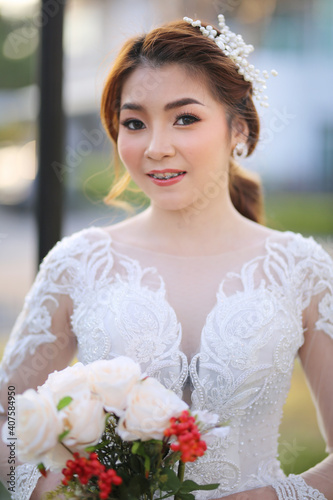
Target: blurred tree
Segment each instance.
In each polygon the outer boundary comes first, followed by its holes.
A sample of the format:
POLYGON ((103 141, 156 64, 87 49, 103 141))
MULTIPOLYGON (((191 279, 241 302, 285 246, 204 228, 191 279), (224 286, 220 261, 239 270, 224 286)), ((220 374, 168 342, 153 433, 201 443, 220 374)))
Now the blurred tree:
POLYGON ((23 20, 10 20, 0 16, 0 89, 14 89, 30 85, 37 82, 37 56, 36 49, 38 45, 38 31, 32 25, 27 18, 23 20))

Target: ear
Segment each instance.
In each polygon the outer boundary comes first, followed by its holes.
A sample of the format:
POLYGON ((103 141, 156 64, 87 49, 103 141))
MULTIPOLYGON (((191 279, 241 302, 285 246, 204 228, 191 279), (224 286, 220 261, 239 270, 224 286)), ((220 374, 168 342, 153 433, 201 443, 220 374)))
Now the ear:
POLYGON ((246 143, 249 135, 249 129, 246 121, 242 118, 235 118, 233 121, 232 126, 231 145, 233 150, 237 143, 241 142, 246 143))

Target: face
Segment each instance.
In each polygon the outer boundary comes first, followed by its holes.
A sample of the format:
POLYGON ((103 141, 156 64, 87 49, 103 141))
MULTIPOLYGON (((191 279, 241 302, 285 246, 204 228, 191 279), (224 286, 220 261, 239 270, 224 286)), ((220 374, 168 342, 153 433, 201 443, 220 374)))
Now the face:
POLYGON ((142 67, 135 70, 126 81, 122 90, 119 121, 118 150, 119 155, 134 181, 146 194, 150 199, 152 204, 164 209, 173 210, 185 209, 197 201, 204 190, 216 183, 222 192, 217 199, 228 192, 227 185, 229 157, 237 141, 236 134, 229 131, 225 110, 223 105, 214 99, 203 79, 191 77, 180 65, 168 65, 157 69, 142 67))

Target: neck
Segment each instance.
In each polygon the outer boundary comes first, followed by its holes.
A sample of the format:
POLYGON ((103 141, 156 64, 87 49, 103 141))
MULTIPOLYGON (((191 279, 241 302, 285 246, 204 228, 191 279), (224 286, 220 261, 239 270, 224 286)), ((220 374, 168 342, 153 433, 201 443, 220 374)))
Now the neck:
POLYGON ((153 204, 141 214, 142 224, 140 230, 142 236, 151 242, 154 248, 173 253, 176 245, 176 252, 192 255, 198 253, 219 253, 224 247, 229 248, 242 234, 244 226, 252 223, 239 214, 232 204, 229 195, 217 200, 209 200, 183 210, 167 210, 153 204))

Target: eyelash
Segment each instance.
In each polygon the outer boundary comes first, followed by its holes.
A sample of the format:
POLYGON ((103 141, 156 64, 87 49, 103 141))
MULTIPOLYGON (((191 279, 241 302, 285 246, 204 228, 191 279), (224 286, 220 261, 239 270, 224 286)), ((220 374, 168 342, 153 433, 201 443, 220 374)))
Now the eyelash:
MULTIPOLYGON (((180 125, 184 127, 185 127, 197 122, 201 120, 200 119, 199 117, 191 113, 181 113, 176 116, 176 118, 175 122, 176 122, 181 118, 188 118, 193 119, 192 123, 191 123, 187 125, 180 125)), ((130 124, 135 122, 138 123, 144 123, 140 120, 136 119, 129 119, 122 122, 120 124, 124 126, 130 130, 140 130, 143 128, 134 129, 129 126, 130 124)))
MULTIPOLYGON (((201 120, 200 119, 198 116, 197 116, 191 113, 180 113, 180 114, 176 116, 176 122, 181 118, 189 118, 193 119, 192 123, 191 124, 195 123, 201 120)), ((181 125, 184 126, 189 126, 187 125, 181 125)))
POLYGON ((142 123, 141 120, 135 119, 127 119, 129 120, 122 121, 121 124, 122 125, 132 131, 139 130, 141 130, 141 128, 135 129, 129 127, 130 124, 135 122, 138 123, 142 123))

